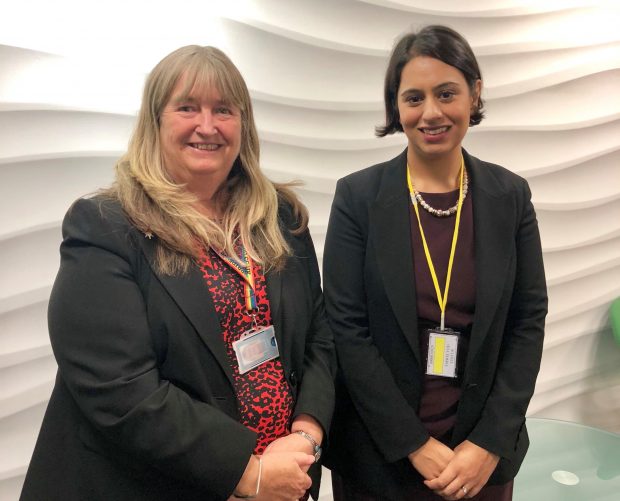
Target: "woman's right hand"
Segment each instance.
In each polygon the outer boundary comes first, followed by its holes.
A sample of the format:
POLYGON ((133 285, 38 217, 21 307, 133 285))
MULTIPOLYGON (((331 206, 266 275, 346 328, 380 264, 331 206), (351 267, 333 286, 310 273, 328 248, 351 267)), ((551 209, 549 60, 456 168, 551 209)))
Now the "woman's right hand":
MULTIPOLYGON (((314 456, 299 452, 273 452, 262 456, 262 469, 259 493, 255 501, 295 501, 303 497, 312 484, 311 480, 305 471, 314 461, 314 456)), ((258 477, 258 458, 252 457, 235 491, 240 494, 253 494, 258 477)))
POLYGON ((431 437, 425 444, 415 451, 409 454, 408 457, 412 465, 427 481, 438 477, 449 463, 455 454, 453 450, 437 440, 431 437))
POLYGON ((262 456, 263 466, 261 484, 258 500, 290 501, 297 500, 303 497, 312 484, 311 478, 306 472, 309 466, 314 463, 314 456, 301 452, 273 452, 262 456))

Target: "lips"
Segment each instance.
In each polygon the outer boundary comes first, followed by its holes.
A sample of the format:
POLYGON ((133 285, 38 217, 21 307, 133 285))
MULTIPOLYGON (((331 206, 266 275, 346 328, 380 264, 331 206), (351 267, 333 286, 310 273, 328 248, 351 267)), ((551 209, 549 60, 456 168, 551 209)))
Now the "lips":
POLYGON ((195 149, 203 151, 214 151, 220 148, 221 144, 209 143, 188 143, 188 146, 195 149))
POLYGON ((420 128, 419 130, 425 134, 432 136, 438 135, 447 132, 449 128, 449 126, 444 126, 440 127, 436 127, 420 128))

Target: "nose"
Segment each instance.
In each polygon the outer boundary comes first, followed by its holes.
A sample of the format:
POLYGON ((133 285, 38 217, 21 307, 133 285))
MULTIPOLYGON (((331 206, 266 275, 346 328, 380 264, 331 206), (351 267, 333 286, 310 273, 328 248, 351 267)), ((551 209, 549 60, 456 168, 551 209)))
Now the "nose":
POLYGON ((217 129, 214 115, 212 113, 210 110, 203 110, 197 116, 196 132, 203 135, 212 135, 217 133, 217 129))
POLYGON ((437 118, 441 117, 442 113, 441 107, 439 102, 434 98, 427 98, 424 102, 423 117, 425 121, 431 122, 437 118))

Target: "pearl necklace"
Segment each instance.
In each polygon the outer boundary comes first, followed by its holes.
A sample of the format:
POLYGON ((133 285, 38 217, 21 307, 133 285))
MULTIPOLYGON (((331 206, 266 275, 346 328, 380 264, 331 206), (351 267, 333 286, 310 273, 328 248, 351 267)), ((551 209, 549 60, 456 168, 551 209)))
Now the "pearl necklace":
MULTIPOLYGON (((417 203, 428 212, 437 217, 447 217, 452 215, 456 213, 458 206, 458 199, 456 204, 448 209, 444 210, 436 209, 432 207, 424 200, 422 196, 417 190, 412 183, 413 190, 413 194, 411 196, 413 203, 417 203)), ((462 200, 464 201, 468 192, 468 177, 467 172, 468 171, 464 170, 463 175, 463 187, 462 200)))

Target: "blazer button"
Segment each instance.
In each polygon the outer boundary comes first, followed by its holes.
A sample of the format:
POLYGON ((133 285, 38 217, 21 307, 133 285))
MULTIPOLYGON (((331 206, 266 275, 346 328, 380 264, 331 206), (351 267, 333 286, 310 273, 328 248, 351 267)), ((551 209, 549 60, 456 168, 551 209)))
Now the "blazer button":
POLYGON ((471 389, 476 387, 479 385, 476 383, 467 383, 466 385, 466 389, 471 389))
POLYGON ((289 379, 292 386, 297 386, 297 376, 296 371, 291 371, 289 379))

